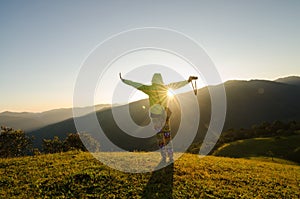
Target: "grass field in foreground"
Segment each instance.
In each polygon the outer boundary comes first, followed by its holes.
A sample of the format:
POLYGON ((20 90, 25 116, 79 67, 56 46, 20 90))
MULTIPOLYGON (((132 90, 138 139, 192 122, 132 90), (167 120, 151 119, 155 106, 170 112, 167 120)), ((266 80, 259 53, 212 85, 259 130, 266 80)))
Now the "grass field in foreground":
MULTIPOLYGON (((172 198, 251 198, 255 197, 262 198, 300 198, 300 166, 294 165, 289 165, 249 160, 208 156, 200 159, 197 155, 185 154, 172 165, 159 171, 140 174, 124 173, 110 168, 100 163, 88 153, 74 151, 65 153, 42 155, 38 156, 7 159, 0 159, 0 198, 7 198, 13 197, 22 198, 172 198)), ((126 153, 114 153, 115 156, 126 158, 126 153)), ((149 159, 154 154, 149 153, 149 159)))

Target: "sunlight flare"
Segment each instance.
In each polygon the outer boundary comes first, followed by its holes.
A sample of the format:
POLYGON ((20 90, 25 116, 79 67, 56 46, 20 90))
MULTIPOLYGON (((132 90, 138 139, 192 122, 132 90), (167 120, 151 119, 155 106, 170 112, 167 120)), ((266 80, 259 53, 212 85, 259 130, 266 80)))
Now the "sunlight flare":
POLYGON ((167 93, 167 94, 169 98, 173 98, 175 94, 174 95, 174 90, 173 92, 170 88, 167 93))

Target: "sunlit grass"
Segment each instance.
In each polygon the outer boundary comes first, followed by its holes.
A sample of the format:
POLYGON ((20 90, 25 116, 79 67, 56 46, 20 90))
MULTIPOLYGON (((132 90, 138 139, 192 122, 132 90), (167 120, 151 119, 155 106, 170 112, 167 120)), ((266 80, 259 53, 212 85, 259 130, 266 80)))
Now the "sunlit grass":
MULTIPOLYGON (((125 173, 112 169, 96 160, 91 154, 84 152, 68 152, 66 153, 53 154, 30 157, 4 159, 0 159, 0 198, 9 198, 13 197, 20 198, 85 198, 89 197, 100 198, 141 198, 147 194, 153 196, 180 198, 265 198, 273 197, 274 198, 299 198, 300 170, 299 166, 255 161, 251 160, 218 157, 208 156, 200 159, 197 155, 185 154, 174 163, 174 168, 167 170, 163 170, 152 173, 135 174, 125 173)), ((124 161, 131 161, 127 159, 134 154, 118 153, 109 154, 104 153, 98 153, 97 155, 108 156, 115 156, 124 161)), ((151 153, 142 153, 141 158, 155 158, 159 154, 151 153)))

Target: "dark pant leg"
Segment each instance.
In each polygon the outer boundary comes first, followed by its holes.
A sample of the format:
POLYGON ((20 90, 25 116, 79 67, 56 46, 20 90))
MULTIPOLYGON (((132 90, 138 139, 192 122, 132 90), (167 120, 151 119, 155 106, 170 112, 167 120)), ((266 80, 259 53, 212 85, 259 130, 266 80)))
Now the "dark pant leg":
POLYGON ((167 120, 163 129, 158 134, 157 132, 157 137, 159 148, 160 146, 162 158, 166 159, 166 154, 168 154, 168 158, 169 156, 170 160, 173 160, 173 149, 171 137, 170 121, 168 117, 167 120))
POLYGON ((157 138, 158 146, 159 146, 161 155, 164 161, 166 159, 166 155, 165 140, 163 131, 160 131, 160 132, 156 134, 157 138))

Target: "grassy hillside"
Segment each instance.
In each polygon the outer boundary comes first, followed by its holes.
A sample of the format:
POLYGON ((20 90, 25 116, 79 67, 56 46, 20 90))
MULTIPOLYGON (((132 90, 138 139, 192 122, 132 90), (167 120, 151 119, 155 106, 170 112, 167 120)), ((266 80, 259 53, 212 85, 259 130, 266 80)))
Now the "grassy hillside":
MULTIPOLYGON (((89 153, 77 152, 69 152, 67 153, 8 159, 0 159, 0 197, 3 198, 15 197, 20 198, 50 198, 54 197, 59 198, 86 198, 90 197, 105 198, 212 198, 251 198, 255 197, 260 198, 300 198, 300 192, 299 185, 300 183, 300 166, 270 163, 248 160, 217 157, 205 157, 201 159, 197 155, 186 154, 173 164, 164 169, 152 173, 136 174, 132 174, 124 173, 111 169, 95 160, 89 153)), ((114 153, 118 156, 124 156, 124 153, 114 153)), ((150 154, 148 158, 152 157, 150 154)))
POLYGON ((242 140, 237 141, 225 144, 214 152, 214 155, 220 156, 231 157, 241 158, 260 157, 272 157, 289 160, 294 161, 300 163, 300 149, 299 145, 300 141, 300 135, 292 135, 294 136, 281 137, 257 138, 242 140))

